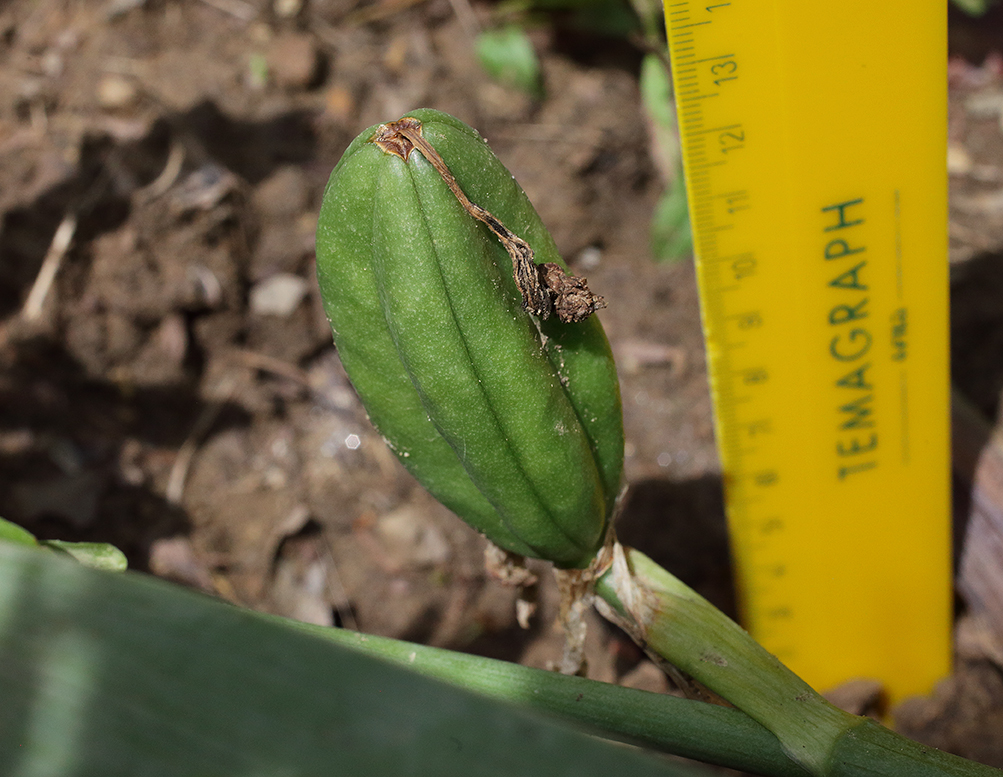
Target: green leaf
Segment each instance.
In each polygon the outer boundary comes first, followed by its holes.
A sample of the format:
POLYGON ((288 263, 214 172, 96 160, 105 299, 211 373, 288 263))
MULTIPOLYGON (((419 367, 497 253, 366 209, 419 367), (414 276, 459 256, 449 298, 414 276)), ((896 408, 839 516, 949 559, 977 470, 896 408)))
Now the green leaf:
POLYGON ((665 45, 666 32, 663 3, 659 0, 631 0, 631 4, 641 23, 644 33, 645 40, 652 46, 665 45))
POLYGON ((694 771, 592 737, 517 708, 464 691, 286 627, 260 616, 134 573, 109 574, 11 544, 0 544, 0 775, 80 777, 251 775, 334 775, 466 777, 524 775, 686 775, 694 771))
POLYGON ((4 541, 17 543, 22 545, 37 546, 37 540, 31 533, 19 526, 5 519, 0 518, 0 540, 4 541))
POLYGON ((670 177, 676 173, 680 158, 680 147, 671 80, 664 61, 656 54, 648 54, 643 58, 639 84, 642 100, 642 105, 653 131, 654 149, 657 164, 664 177, 670 177))
POLYGON ((508 662, 381 637, 285 620, 286 624, 341 644, 381 657, 412 670, 500 700, 506 700, 580 724, 608 736, 666 752, 742 771, 784 777, 808 777, 808 773, 784 753, 776 737, 739 710, 663 694, 653 693, 527 667, 508 662))
POLYGON ((996 0, 953 0, 953 3, 962 10, 972 16, 983 16, 996 2, 996 0))
POLYGON ((479 35, 476 42, 476 52, 481 65, 492 78, 506 85, 514 87, 533 97, 542 97, 542 89, 539 63, 531 42, 525 32, 519 26, 509 25, 503 28, 484 32, 479 35))
POLYGON ((119 549, 107 543, 71 542, 56 540, 48 540, 38 541, 29 531, 0 517, 0 541, 6 541, 28 546, 45 548, 70 555, 83 565, 110 571, 124 571, 127 567, 127 559, 119 549))
POLYGON ((689 219, 687 197, 683 177, 680 170, 678 177, 673 180, 669 187, 661 196, 654 210, 650 227, 652 248, 656 261, 676 261, 691 255, 693 248, 692 233, 689 219))
POLYGON ((58 540, 47 540, 38 544, 70 555, 80 563, 86 566, 113 572, 121 572, 127 570, 128 564, 125 554, 115 546, 105 543, 81 542, 70 542, 58 540))
POLYGON ((80 563, 95 568, 110 571, 124 571, 127 567, 127 558, 118 548, 106 543, 70 542, 55 540, 38 541, 29 531, 0 517, 0 541, 6 541, 28 546, 45 548, 70 555, 80 563))
POLYGON ((656 261, 674 261, 688 256, 692 251, 692 236, 688 213, 688 206, 680 153, 680 145, 670 76, 663 59, 654 54, 647 54, 642 63, 640 85, 643 106, 651 129, 654 161, 667 185, 655 208, 650 229, 652 249, 656 261))
POLYGON ((247 72, 248 84, 252 89, 257 90, 263 89, 267 86, 270 74, 268 62, 267 58, 263 54, 257 53, 252 53, 248 59, 248 70, 247 72))

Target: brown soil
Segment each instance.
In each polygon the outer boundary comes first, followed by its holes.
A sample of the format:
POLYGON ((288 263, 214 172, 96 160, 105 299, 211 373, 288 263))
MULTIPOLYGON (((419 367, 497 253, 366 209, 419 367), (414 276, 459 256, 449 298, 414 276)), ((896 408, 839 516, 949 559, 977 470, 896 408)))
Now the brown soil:
MULTIPOLYGON (((566 257, 611 304, 601 315, 620 365, 627 438, 626 477, 634 489, 618 531, 728 611, 733 609, 724 520, 692 264, 655 265, 648 246, 648 221, 662 184, 654 172, 637 86, 640 53, 622 41, 542 27, 532 33, 543 64, 547 98, 535 100, 487 81, 473 57, 470 36, 446 0, 407 2, 208 0, 105 0, 87 3, 14 1, 0 9, 0 512, 44 538, 109 541, 126 551, 131 565, 243 604, 291 616, 545 666, 560 657, 553 587, 542 587, 542 614, 528 632, 516 627, 512 591, 485 576, 482 540, 417 486, 371 429, 333 349, 313 278, 313 233, 323 185, 344 147, 361 129, 423 105, 446 110, 478 128, 527 191, 566 257)), ((955 272, 955 377, 960 388, 991 418, 996 418, 1003 379, 1003 198, 1003 69, 998 52, 961 15, 954 15, 952 77, 952 260, 955 272)), ((973 639, 960 646, 958 674, 931 700, 916 701, 900 717, 905 730, 936 745, 1003 767, 1003 675, 992 650, 973 639)), ((667 682, 623 635, 595 620, 588 650, 594 677, 663 691, 667 682)))

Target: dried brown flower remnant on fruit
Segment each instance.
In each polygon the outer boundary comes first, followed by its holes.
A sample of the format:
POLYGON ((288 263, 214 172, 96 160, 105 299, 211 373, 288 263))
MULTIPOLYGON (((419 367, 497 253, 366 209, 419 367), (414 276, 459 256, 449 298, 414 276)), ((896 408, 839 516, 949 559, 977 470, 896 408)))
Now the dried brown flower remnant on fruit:
POLYGON ((409 129, 421 136, 421 122, 417 119, 406 117, 397 121, 381 125, 370 141, 387 153, 393 154, 407 161, 414 146, 410 140, 405 136, 404 131, 409 129))
POLYGON ((423 136, 421 121, 412 117, 405 117, 397 121, 381 125, 370 141, 386 152, 407 161, 412 151, 417 149, 436 170, 467 213, 477 220, 485 224, 504 246, 512 261, 514 279, 523 299, 523 308, 545 320, 554 312, 562 322, 571 323, 584 321, 595 311, 607 306, 605 300, 589 290, 586 279, 569 275, 557 264, 535 265, 533 251, 527 242, 513 233, 487 210, 469 200, 437 151, 423 136))
POLYGON ((549 262, 536 266, 542 281, 552 298, 555 312, 563 322, 582 322, 599 309, 607 307, 604 298, 591 292, 584 277, 569 275, 557 264, 549 262))

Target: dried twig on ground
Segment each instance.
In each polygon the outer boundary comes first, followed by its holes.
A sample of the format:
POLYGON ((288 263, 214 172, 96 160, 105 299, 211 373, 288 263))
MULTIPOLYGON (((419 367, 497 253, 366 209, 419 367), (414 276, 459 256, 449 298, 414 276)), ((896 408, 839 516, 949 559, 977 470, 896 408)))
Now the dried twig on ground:
POLYGON ((44 304, 75 234, 78 221, 76 212, 72 211, 66 214, 56 230, 51 243, 38 274, 21 311, 22 318, 27 321, 37 320, 42 314, 44 304))

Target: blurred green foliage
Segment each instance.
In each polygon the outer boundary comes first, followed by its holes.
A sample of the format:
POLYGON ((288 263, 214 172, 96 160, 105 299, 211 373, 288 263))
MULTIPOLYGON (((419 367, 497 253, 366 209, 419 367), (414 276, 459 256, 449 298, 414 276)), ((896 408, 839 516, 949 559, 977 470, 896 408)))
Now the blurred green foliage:
POLYGON ((500 28, 483 32, 476 39, 476 53, 482 67, 496 81, 516 88, 532 97, 542 97, 542 84, 539 61, 527 34, 522 28, 512 23, 500 28))
POLYGON ((517 89, 534 98, 543 97, 540 63, 523 26, 544 20, 555 27, 573 28, 605 36, 628 38, 644 51, 639 86, 650 133, 653 160, 666 187, 655 206, 650 227, 650 240, 653 253, 657 261, 673 261, 690 256, 693 247, 670 73, 662 3, 657 0, 510 0, 498 6, 495 18, 509 20, 504 25, 481 33, 476 40, 476 52, 482 67, 492 79, 517 89))
POLYGON ((112 545, 105 543, 81 542, 70 542, 58 540, 38 540, 28 531, 6 519, 0 518, 0 540, 31 547, 39 547, 71 556, 84 566, 107 571, 119 572, 127 569, 127 560, 123 552, 112 545))
POLYGON ((0 774, 13 776, 112 777, 139 775, 263 777, 353 775, 376 777, 483 777, 629 774, 633 777, 695 777, 697 770, 594 737, 532 709, 458 688, 321 638, 290 622, 241 609, 150 577, 131 573, 110 575, 19 544, 0 542, 0 774))
POLYGON ((983 16, 990 8, 996 4, 997 0, 952 0, 955 6, 972 16, 983 16))
POLYGON ((667 186, 655 206, 650 227, 651 248, 656 261, 676 261, 692 254, 692 235, 689 220, 687 197, 680 154, 679 140, 670 74, 662 56, 650 53, 643 59, 640 77, 640 88, 643 106, 648 119, 652 144, 652 157, 667 186))

